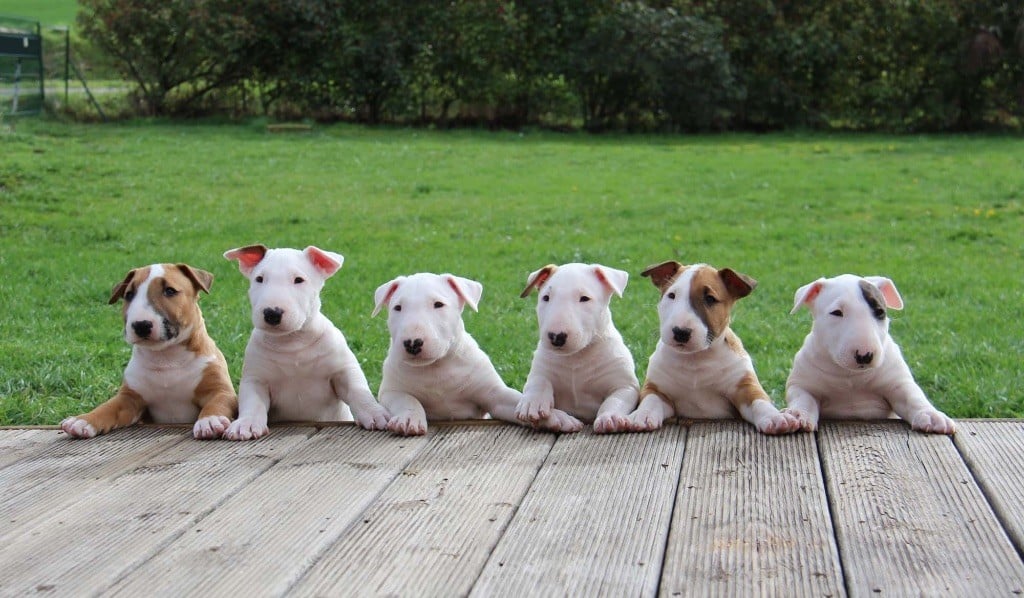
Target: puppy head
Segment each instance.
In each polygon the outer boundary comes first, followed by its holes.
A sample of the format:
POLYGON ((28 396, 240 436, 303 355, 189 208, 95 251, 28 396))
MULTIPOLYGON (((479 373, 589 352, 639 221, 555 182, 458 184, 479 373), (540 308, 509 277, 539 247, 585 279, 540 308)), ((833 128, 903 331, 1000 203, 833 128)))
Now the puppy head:
POLYGON ((660 338, 666 346, 684 353, 691 353, 705 350, 728 329, 733 305, 738 300, 750 294, 758 284, 754 279, 727 268, 720 270, 706 264, 684 265, 672 260, 647 269, 641 274, 650 278, 662 293, 658 307, 660 326, 660 338))
POLYGON ((320 293, 326 280, 341 267, 344 259, 341 255, 311 246, 301 251, 294 249, 269 249, 262 245, 253 245, 228 251, 223 255, 226 259, 239 261, 239 270, 250 280, 249 296, 252 308, 252 320, 255 327, 270 334, 287 334, 301 329, 310 317, 320 312, 320 293))
POLYGON ((417 273, 407 277, 399 277, 380 286, 375 293, 375 307, 371 316, 375 316, 382 308, 387 307, 388 326, 391 338, 390 354, 407 364, 415 366, 431 364, 447 355, 465 330, 461 317, 464 307, 468 306, 475 311, 482 294, 482 285, 475 281, 448 274, 417 273))
POLYGON ((889 322, 887 308, 902 310, 903 303, 898 290, 890 279, 882 277, 861 277, 847 274, 828 279, 822 278, 801 287, 796 292, 791 313, 795 313, 801 306, 808 306, 813 316, 812 334, 817 342, 827 350, 832 360, 841 367, 851 370, 863 370, 877 367, 883 363, 885 340, 888 334, 889 322))
POLYGON ((537 313, 541 345, 554 352, 567 355, 573 354, 586 347, 599 335, 612 325, 609 303, 613 294, 621 297, 628 280, 628 273, 601 265, 572 263, 560 266, 549 265, 530 274, 521 297, 526 297, 536 288, 539 294, 537 313))
POLYGON ((208 293, 214 277, 208 272, 193 268, 185 264, 155 264, 129 271, 125 278, 113 288, 109 301, 112 305, 123 298, 124 337, 128 343, 159 350, 188 339, 201 320, 198 298, 200 290, 208 293))

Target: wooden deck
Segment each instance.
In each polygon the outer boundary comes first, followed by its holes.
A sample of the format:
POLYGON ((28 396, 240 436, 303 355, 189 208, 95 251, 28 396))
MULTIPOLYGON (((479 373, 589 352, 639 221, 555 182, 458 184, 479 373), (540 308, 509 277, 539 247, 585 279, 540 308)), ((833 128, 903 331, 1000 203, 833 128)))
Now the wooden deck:
POLYGON ((902 422, 827 423, 819 433, 769 439, 738 422, 699 422, 669 427, 653 434, 556 436, 492 422, 434 426, 425 438, 401 438, 350 427, 278 427, 264 440, 245 443, 193 441, 184 428, 137 427, 87 441, 73 441, 52 429, 0 429, 0 595, 340 596, 344 595, 475 596, 704 595, 854 596, 873 595, 1020 595, 1024 588, 1024 421, 962 421, 955 439, 912 433, 902 422))

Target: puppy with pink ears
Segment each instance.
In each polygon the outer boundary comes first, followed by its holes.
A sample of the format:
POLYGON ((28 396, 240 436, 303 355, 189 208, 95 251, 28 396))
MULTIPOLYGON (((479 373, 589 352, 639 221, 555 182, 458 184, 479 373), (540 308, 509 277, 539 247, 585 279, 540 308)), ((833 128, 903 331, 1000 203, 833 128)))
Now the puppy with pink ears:
POLYGON ((786 434, 800 429, 797 419, 778 410, 762 387, 750 359, 739 338, 730 328, 731 312, 735 302, 751 293, 757 284, 752 278, 727 268, 720 270, 706 264, 684 265, 675 261, 668 261, 643 271, 662 292, 659 303, 660 337, 655 351, 651 356, 639 407, 629 416, 635 431, 647 431, 659 428, 665 419, 675 416, 704 419, 743 418, 764 434, 786 434))
POLYGON ((935 408, 915 381, 899 347, 890 336, 888 309, 903 309, 903 301, 894 283, 888 278, 875 276, 863 277, 846 274, 831 278, 821 278, 796 290, 792 313, 806 306, 813 315, 812 328, 794 359, 793 367, 787 382, 787 413, 797 418, 802 428, 808 431, 817 429, 819 418, 850 419, 872 419, 891 418, 894 413, 908 422, 914 430, 931 433, 950 434, 955 433, 955 422, 935 408))

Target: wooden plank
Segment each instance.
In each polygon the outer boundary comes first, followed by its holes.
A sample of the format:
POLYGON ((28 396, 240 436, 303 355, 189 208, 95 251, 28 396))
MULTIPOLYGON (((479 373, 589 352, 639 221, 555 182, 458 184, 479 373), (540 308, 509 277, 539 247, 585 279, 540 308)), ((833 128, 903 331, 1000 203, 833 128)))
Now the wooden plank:
POLYGON ((689 429, 660 590, 662 596, 718 595, 839 596, 845 592, 814 435, 798 434, 780 437, 765 436, 743 421, 696 423, 689 429))
POLYGON ((488 561, 471 594, 478 596, 587 595, 652 595, 657 589, 682 455, 685 429, 672 425, 652 433, 598 436, 590 432, 560 436, 517 513, 488 561))
POLYGON ((819 445, 847 587, 850 595, 1003 595, 1024 592, 1024 566, 949 437, 912 432, 904 422, 825 423, 819 434, 819 445))
MULTIPOLYGON (((0 579, 0 595, 21 595, 50 590, 60 595, 89 595, 105 589, 152 557, 161 548, 182 534, 219 504, 266 470, 291 449, 305 441, 313 429, 291 429, 278 427, 268 438, 253 442, 182 442, 137 464, 135 468, 91 489, 89 493, 31 526, 0 530, 0 562, 4 565, 0 579)), ((99 443, 91 441, 68 444, 99 447, 99 443)))
POLYGON ((58 431, 38 429, 2 429, 0 433, 0 468, 5 467, 26 457, 46 450, 52 445, 62 440, 58 431))
POLYGON ((505 424, 485 426, 449 426, 431 429, 429 445, 371 507, 357 525, 331 549, 289 594, 333 596, 355 593, 370 595, 466 595, 554 442, 555 436, 505 424))
POLYGON ((282 595, 352 523, 360 519, 367 507, 427 443, 425 438, 402 438, 349 426, 324 429, 224 503, 116 586, 110 593, 138 597, 157 586, 165 595, 233 595, 243 588, 257 589, 260 595, 282 595))
POLYGON ((975 478, 985 493, 1019 553, 1024 554, 1024 471, 1021 466, 1024 462, 1024 422, 957 421, 958 430, 954 440, 975 478))
POLYGON ((87 440, 78 440, 51 432, 58 441, 46 444, 46 451, 36 453, 0 470, 0 485, 4 490, 0 502, 0 520, 5 522, 4 533, 11 533, 19 526, 34 526, 38 518, 47 518, 67 504, 79 501, 97 486, 108 484, 111 479, 135 468, 143 461, 181 442, 189 441, 191 435, 183 430, 148 427, 132 427, 87 440))

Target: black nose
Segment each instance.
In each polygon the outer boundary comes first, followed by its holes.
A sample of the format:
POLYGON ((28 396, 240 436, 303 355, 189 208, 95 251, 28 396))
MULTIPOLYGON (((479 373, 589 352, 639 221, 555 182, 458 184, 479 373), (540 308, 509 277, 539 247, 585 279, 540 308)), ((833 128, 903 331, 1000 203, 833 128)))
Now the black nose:
POLYGON ((567 338, 567 333, 563 332, 558 333, 548 333, 548 337, 552 345, 556 347, 561 347, 565 345, 567 338))
POLYGON ((284 311, 279 308, 266 308, 263 311, 264 322, 273 326, 280 325, 284 311))
POLYGON ((678 343, 683 344, 687 343, 690 339, 692 334, 692 329, 688 328, 672 327, 673 336, 674 340, 678 343))
POLYGON ((131 326, 136 335, 141 338, 148 338, 152 332, 153 328, 153 322, 146 320, 148 321, 136 321, 131 324, 131 326))
POLYGON ((867 352, 863 355, 859 353, 859 350, 855 350, 855 360, 857 364, 862 365, 867 365, 871 363, 873 359, 873 352, 867 352))
POLYGON ((418 338, 416 339, 403 341, 403 345, 407 353, 414 355, 418 355, 422 350, 423 340, 418 338))

